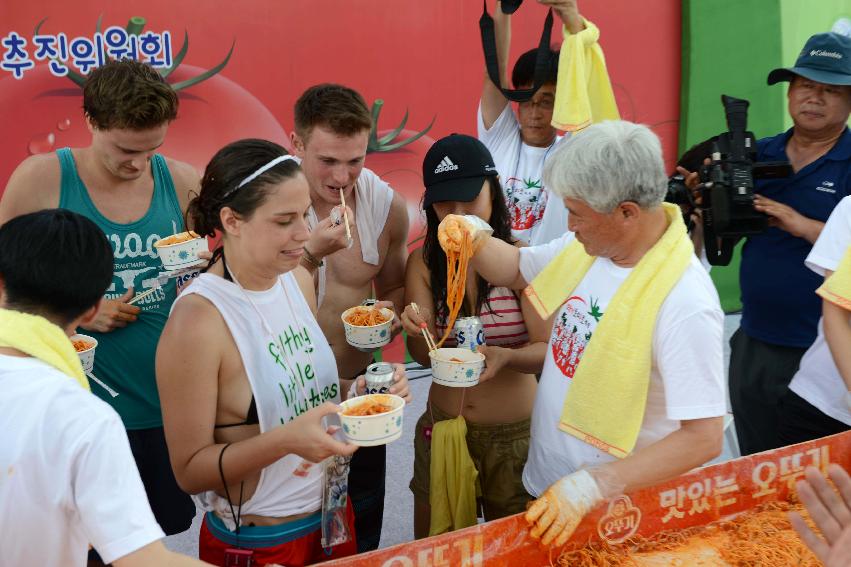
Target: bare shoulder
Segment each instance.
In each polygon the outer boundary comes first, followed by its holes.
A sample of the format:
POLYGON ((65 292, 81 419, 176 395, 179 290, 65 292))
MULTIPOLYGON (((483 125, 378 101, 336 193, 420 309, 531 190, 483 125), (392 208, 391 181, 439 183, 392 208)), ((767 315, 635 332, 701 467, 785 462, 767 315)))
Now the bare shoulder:
MULTIPOLYGON (((203 344, 209 347, 212 342, 220 339, 225 328, 225 322, 217 308, 207 299, 197 294, 190 294, 177 301, 169 317, 162 337, 168 340, 174 344, 187 345, 191 344, 196 345, 203 344)), ((200 352, 200 349, 192 349, 200 352)))
POLYGON ((182 210, 186 210, 188 204, 194 193, 198 193, 200 186, 200 175, 196 168, 190 164, 169 158, 165 157, 166 163, 173 180, 175 188, 182 210))
POLYGON ((55 151, 47 154, 38 154, 29 157, 19 164, 10 177, 0 200, 0 224, 19 215, 48 208, 56 208, 59 204, 61 181, 61 170, 58 157, 55 151))
POLYGON ((403 239, 407 237, 409 226, 409 219, 406 202, 403 196, 394 191, 393 196, 388 214, 388 229, 393 237, 399 237, 403 239))

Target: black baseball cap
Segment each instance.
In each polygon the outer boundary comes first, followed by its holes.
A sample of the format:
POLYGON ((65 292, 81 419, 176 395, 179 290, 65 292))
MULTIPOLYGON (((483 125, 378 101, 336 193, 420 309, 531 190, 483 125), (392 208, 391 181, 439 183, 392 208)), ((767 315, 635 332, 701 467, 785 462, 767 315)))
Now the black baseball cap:
POLYGON ((791 81, 796 75, 818 82, 831 85, 851 85, 851 38, 832 32, 815 34, 808 39, 796 62, 794 67, 775 69, 768 74, 767 83, 771 85, 783 81, 791 81))
POLYGON ((435 142, 426 154, 423 163, 423 178, 425 189, 423 209, 436 202, 447 201, 457 201, 468 202, 474 200, 481 191, 485 178, 498 175, 492 156, 484 144, 474 137, 461 134, 452 134, 435 142))

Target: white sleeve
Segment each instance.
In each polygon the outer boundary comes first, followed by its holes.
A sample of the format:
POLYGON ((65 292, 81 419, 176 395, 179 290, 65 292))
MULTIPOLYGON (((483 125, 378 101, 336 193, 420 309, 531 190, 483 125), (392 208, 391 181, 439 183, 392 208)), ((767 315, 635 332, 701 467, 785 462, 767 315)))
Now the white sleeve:
POLYGON ((723 351, 723 335, 724 317, 720 307, 708 304, 679 319, 666 324, 664 314, 660 312, 658 332, 654 334, 653 344, 655 361, 664 385, 667 417, 672 420, 687 420, 723 416, 726 412, 726 386, 723 351))
POLYGON ((519 267, 521 274, 526 282, 530 282, 542 271, 544 267, 564 249, 574 238, 574 233, 569 232, 547 243, 536 246, 524 247, 519 249, 519 267))
POLYGON ((827 221, 820 235, 806 259, 805 263, 810 269, 823 276, 826 270, 835 271, 851 243, 851 196, 845 196, 833 211, 827 221))
POLYGON ((105 564, 109 564, 153 542, 163 538, 164 534, 153 515, 131 451, 124 427, 118 415, 114 413, 105 420, 98 420, 85 429, 78 439, 71 481, 74 499, 87 537, 102 558, 105 564))
POLYGON ((480 101, 477 112, 477 128, 479 140, 488 148, 495 160, 500 156, 505 155, 517 149, 520 134, 519 125, 510 103, 506 104, 504 109, 489 129, 485 128, 480 101))

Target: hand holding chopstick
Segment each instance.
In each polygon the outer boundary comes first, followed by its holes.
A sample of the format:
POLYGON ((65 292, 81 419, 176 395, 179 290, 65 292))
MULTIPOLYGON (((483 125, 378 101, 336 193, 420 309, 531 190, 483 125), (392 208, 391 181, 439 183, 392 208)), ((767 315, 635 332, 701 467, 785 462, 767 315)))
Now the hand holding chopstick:
POLYGON ((161 288, 158 286, 154 286, 156 287, 151 288, 144 292, 138 294, 128 301, 127 302, 128 305, 132 305, 151 295, 155 292, 161 288))
MULTIPOLYGON (((437 349, 434 339, 429 331, 425 322, 422 322, 420 325, 422 333, 430 352, 437 349)), ((412 308, 417 315, 421 315, 418 305, 412 301, 411 306, 412 308)))

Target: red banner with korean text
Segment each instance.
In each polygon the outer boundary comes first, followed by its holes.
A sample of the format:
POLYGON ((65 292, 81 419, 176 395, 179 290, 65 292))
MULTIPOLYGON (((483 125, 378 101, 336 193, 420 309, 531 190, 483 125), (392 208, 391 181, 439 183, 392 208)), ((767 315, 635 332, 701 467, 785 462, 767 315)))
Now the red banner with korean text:
POLYGON ((752 509, 760 504, 787 499, 796 481, 803 478, 805 466, 814 466, 825 472, 829 463, 836 463, 851 470, 851 431, 821 439, 745 457, 696 470, 667 482, 622 496, 599 507, 586 516, 564 548, 545 548, 529 536, 527 524, 521 514, 446 534, 323 564, 329 567, 347 566, 394 567, 532 567, 552 565, 564 549, 573 549, 598 540, 616 544, 635 536, 650 536, 664 530, 674 530, 703 525, 752 509))

